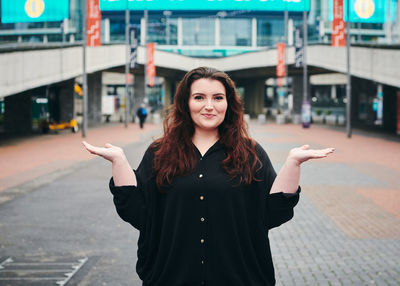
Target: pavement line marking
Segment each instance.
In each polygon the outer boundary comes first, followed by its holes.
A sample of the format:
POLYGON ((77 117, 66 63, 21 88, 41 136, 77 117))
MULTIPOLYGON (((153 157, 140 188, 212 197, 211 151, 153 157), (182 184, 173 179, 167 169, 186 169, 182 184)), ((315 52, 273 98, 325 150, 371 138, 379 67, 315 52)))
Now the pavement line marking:
POLYGON ((64 274, 68 277, 63 281, 57 281, 56 284, 62 286, 66 285, 68 282, 77 271, 87 262, 88 258, 89 257, 86 257, 77 261, 81 262, 77 265, 72 267, 75 268, 72 272, 64 274))
POLYGON ((4 269, 4 265, 9 263, 13 262, 12 258, 10 257, 8 258, 2 262, 0 264, 0 269, 4 269))
POLYGON ((37 273, 44 272, 42 273, 51 272, 64 272, 68 273, 72 270, 70 269, 52 269, 48 270, 44 269, 5 269, 0 272, 0 273, 11 272, 39 272, 37 273))
POLYGON ((21 280, 54 280, 60 280, 65 278, 63 277, 19 277, 21 278, 17 277, 0 277, 0 281, 3 280, 12 280, 16 281, 21 280))
POLYGON ((52 263, 53 262, 42 262, 44 263, 38 262, 14 262, 11 264, 19 266, 42 265, 72 265, 70 266, 77 264, 73 262, 68 263, 68 262, 63 263, 59 262, 60 263, 56 262, 52 263))

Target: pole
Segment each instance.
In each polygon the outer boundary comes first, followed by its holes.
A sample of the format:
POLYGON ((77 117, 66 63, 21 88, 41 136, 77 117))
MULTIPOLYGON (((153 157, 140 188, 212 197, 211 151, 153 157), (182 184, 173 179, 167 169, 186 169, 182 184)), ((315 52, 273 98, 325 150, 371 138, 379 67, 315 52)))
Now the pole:
POLYGON ((87 84, 86 61, 86 54, 87 36, 86 32, 87 28, 87 0, 82 0, 82 42, 83 56, 82 60, 83 60, 82 64, 83 68, 82 78, 83 96, 83 115, 82 122, 83 120, 82 133, 82 137, 86 137, 88 124, 88 89, 87 84))
POLYGON ((307 44, 308 40, 307 29, 307 12, 305 9, 303 12, 303 61, 303 103, 307 101, 308 97, 308 78, 307 59, 307 44))
POLYGON ((127 2, 125 13, 125 33, 126 53, 125 74, 125 128, 128 128, 130 109, 129 86, 129 75, 130 53, 129 33, 130 17, 130 13, 128 5, 128 0, 127 0, 126 4, 127 2))
POLYGON ((285 52, 285 87, 286 85, 285 94, 285 98, 287 98, 289 93, 288 90, 289 90, 288 77, 288 65, 287 61, 288 49, 288 11, 289 10, 285 9, 284 14, 284 26, 285 32, 284 30, 285 40, 285 45, 286 43, 285 52))
POLYGON ((145 52, 145 56, 144 71, 144 99, 147 99, 147 90, 148 92, 147 83, 148 82, 147 75, 147 63, 148 59, 147 48, 148 28, 148 11, 146 10, 144 10, 145 30, 144 39, 144 44, 143 42, 145 52))
POLYGON ((350 63, 350 6, 349 2, 351 1, 347 0, 347 7, 346 15, 347 13, 346 30, 346 53, 347 71, 347 75, 346 96, 346 128, 347 138, 351 138, 352 133, 351 126, 351 84, 350 63))

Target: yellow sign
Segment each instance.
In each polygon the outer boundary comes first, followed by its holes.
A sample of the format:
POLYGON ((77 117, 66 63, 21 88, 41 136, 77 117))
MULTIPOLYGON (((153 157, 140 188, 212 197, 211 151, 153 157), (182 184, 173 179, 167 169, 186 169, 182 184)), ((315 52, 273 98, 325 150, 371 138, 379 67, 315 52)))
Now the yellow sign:
POLYGON ((373 0, 357 0, 355 3, 355 11, 358 17, 362 18, 363 19, 367 19, 371 17, 374 13, 375 9, 375 4, 373 0))
POLYGON ((37 18, 41 16, 44 11, 45 7, 45 4, 43 0, 27 0, 25 4, 25 10, 27 15, 32 18, 37 18))

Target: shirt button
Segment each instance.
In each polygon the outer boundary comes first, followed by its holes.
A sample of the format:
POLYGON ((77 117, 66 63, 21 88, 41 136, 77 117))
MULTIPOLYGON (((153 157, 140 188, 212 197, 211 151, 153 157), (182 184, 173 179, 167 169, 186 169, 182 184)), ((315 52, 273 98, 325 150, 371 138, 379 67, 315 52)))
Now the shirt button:
POLYGON ((204 244, 204 239, 202 239, 200 240, 201 244, 204 244))
POLYGON ((200 196, 200 200, 204 200, 204 196, 200 196))
POLYGON ((202 178, 203 176, 203 174, 199 174, 199 178, 202 178))
POLYGON ((201 260, 201 264, 204 264, 204 260, 201 260))
POLYGON ((203 217, 200 219, 202 223, 203 221, 204 223, 205 219, 203 217))

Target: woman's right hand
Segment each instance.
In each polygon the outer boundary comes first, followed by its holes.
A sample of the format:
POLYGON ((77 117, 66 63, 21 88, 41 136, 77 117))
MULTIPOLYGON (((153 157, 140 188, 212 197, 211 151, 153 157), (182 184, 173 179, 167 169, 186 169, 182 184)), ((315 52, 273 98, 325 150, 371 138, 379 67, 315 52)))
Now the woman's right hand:
POLYGON ((126 160, 126 158, 122 148, 113 145, 109 143, 105 143, 105 147, 97 147, 90 144, 85 141, 82 141, 82 143, 87 150, 92 154, 100 156, 109 161, 113 163, 120 160, 126 160))

